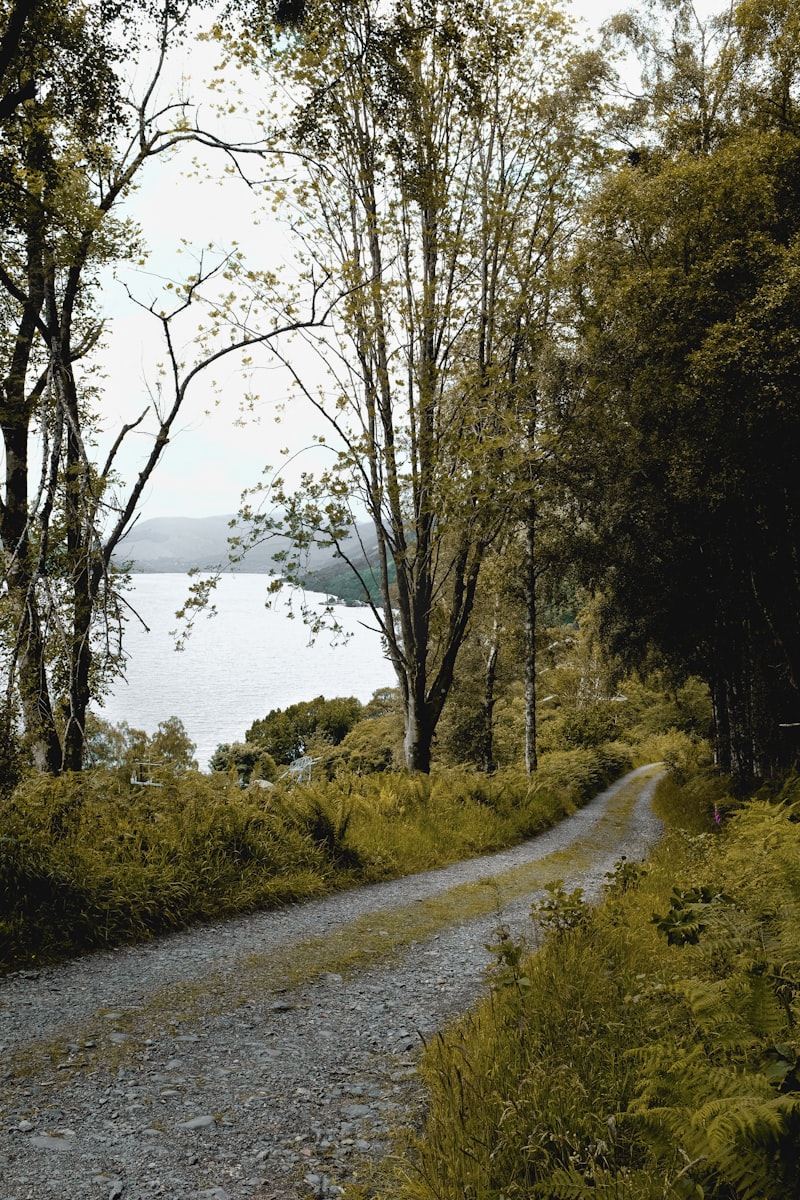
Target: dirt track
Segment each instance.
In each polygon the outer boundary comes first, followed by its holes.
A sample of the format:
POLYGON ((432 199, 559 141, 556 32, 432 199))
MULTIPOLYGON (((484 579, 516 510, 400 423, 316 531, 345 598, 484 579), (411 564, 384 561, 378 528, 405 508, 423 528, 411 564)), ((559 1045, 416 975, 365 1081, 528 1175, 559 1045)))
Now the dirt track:
POLYGON ((594 897, 617 859, 642 859, 661 832, 650 806, 657 770, 641 767, 552 831, 511 850, 272 913, 262 913, 122 950, 0 979, 0 1200, 151 1200, 236 1200, 336 1195, 338 1184, 387 1151, 387 1129, 411 1116, 420 1099, 414 1065, 423 1040, 474 1003, 484 987, 488 943, 501 922, 519 936, 531 936, 530 905, 545 883, 556 877, 594 897))

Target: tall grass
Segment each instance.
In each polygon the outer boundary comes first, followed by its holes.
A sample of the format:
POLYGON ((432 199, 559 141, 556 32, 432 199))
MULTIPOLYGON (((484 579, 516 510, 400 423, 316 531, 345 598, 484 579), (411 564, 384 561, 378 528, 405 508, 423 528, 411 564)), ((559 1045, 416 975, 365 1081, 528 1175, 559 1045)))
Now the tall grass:
POLYGON ((537 914, 543 926, 541 949, 527 961, 504 934, 497 941, 491 996, 484 1005, 430 1045, 423 1066, 431 1102, 424 1135, 415 1139, 382 1197, 405 1200, 510 1200, 514 1197, 572 1200, 606 1197, 644 1200, 784 1200, 800 1194, 797 1148, 800 1114, 800 781, 791 781, 780 796, 738 804, 725 792, 724 781, 703 775, 684 787, 673 777, 662 786, 659 804, 672 826, 646 870, 623 862, 608 880, 606 901, 598 910, 587 909, 576 897, 554 892, 537 914))
POLYGON ((338 888, 417 871, 515 843, 559 820, 628 766, 624 752, 614 748, 603 751, 577 751, 547 759, 533 785, 522 774, 485 778, 454 772, 429 777, 400 775, 346 776, 331 782, 243 791, 227 776, 190 773, 178 778, 165 773, 159 787, 135 787, 115 772, 100 769, 58 779, 28 780, 0 805, 0 969, 8 969, 89 949, 142 939, 203 920, 301 900, 338 888))

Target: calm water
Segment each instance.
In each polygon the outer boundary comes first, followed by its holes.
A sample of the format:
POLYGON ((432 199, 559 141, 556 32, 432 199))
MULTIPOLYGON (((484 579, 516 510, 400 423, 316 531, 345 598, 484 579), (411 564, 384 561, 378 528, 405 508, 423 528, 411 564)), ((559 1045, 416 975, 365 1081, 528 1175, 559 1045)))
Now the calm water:
MULTIPOLYGON (((134 575, 129 601, 150 628, 149 634, 132 618, 127 627, 126 650, 129 656, 125 681, 119 681, 100 714, 112 722, 124 721, 151 734, 161 720, 179 715, 197 748, 196 756, 202 769, 219 743, 242 740, 249 725, 272 709, 316 697, 355 696, 365 703, 377 688, 395 684, 393 670, 382 654, 379 634, 363 625, 371 620, 367 610, 335 607, 342 626, 352 635, 346 645, 332 646, 330 634, 323 634, 309 647, 309 633, 299 616, 290 619, 287 602, 280 598, 272 609, 264 609, 268 577, 261 575, 223 575, 214 599, 219 615, 198 620, 185 650, 177 652, 170 632, 178 625, 174 614, 187 598, 189 580, 184 574, 134 575)), ((325 599, 308 592, 306 598, 321 607, 325 599)))

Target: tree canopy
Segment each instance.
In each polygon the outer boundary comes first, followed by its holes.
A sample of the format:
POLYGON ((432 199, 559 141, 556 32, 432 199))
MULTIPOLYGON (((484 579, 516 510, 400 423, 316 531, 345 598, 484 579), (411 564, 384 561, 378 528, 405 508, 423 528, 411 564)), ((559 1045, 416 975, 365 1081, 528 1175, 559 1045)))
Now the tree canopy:
POLYGON ((125 609, 111 555, 135 517, 142 494, 160 460, 192 382, 211 362, 303 323, 293 314, 255 334, 226 313, 230 336, 221 346, 218 337, 189 363, 176 348, 174 324, 218 273, 219 263, 199 270, 178 285, 172 309, 152 309, 157 337, 163 338, 165 384, 141 413, 114 429, 96 369, 105 331, 101 273, 143 253, 139 228, 119 211, 147 164, 186 143, 224 151, 229 161, 264 147, 231 143, 202 128, 188 99, 161 97, 167 59, 186 32, 191 15, 204 1, 177 6, 172 0, 92 5, 42 2, 10 6, 0 44, 5 101, 0 128, 0 204, 5 232, 0 257, 0 417, 5 474, 0 500, 0 536, 4 557, 0 638, 8 685, 2 713, 5 739, 15 727, 17 705, 28 751, 37 768, 53 773, 82 767, 89 701, 100 698, 120 664, 125 609), (151 444, 132 480, 122 481, 117 472, 120 448, 147 416, 151 444), (147 80, 137 89, 132 78, 140 55, 147 80), (102 459, 96 449, 99 432, 106 433, 109 449, 102 459))
POLYGON ((796 18, 788 5, 746 5, 712 24, 719 48, 713 56, 704 26, 691 27, 691 5, 676 7, 672 58, 662 53, 640 132, 642 143, 608 178, 589 211, 574 280, 589 379, 591 430, 585 429, 586 502, 598 541, 596 578, 605 589, 605 628, 631 663, 657 648, 678 671, 697 671, 708 681, 714 700, 718 757, 722 766, 747 779, 790 754, 785 728, 798 720, 800 577, 797 572, 800 501, 797 310, 798 197, 800 144, 792 110, 798 79, 787 80, 787 43, 796 38, 796 18))
POLYGON ((608 21, 603 49, 586 48, 557 4, 536 0, 422 0, 285 3, 238 0, 215 12, 215 34, 261 90, 263 128, 252 144, 236 146, 203 129, 185 100, 159 102, 156 84, 192 10, 166 0, 93 6, 9 0, 0 17, 0 200, 5 234, 0 259, 0 396, 5 476, 0 502, 3 553, 2 642, 9 683, 3 712, 7 734, 19 708, 31 761, 51 772, 82 766, 88 708, 120 663, 123 598, 110 555, 129 527, 196 375, 224 353, 266 344, 291 378, 328 467, 253 493, 245 511, 259 537, 279 528, 292 536, 283 578, 302 581, 304 549, 316 541, 337 551, 384 642, 403 702, 407 767, 428 771, 438 724, 455 682, 480 673, 469 721, 447 717, 450 743, 480 740, 483 766, 492 768, 492 725, 501 636, 524 662, 527 766, 536 766, 536 655, 544 565, 599 592, 600 630, 624 666, 664 664, 678 677, 702 676, 713 694, 718 761, 746 779, 792 757, 800 706, 800 477, 797 390, 800 18, 790 0, 747 0, 703 21, 689 0, 652 0, 608 21), (165 351, 168 398, 152 408, 152 452, 127 490, 118 487, 118 452, 145 414, 120 425, 102 462, 92 449, 108 399, 94 368, 103 339, 102 270, 139 253, 141 234, 119 208, 148 162, 187 141, 220 150, 239 173, 243 154, 258 154, 267 178, 247 181, 286 222, 293 258, 283 278, 238 255, 222 263, 227 285, 249 292, 239 316, 230 297, 213 308, 194 364, 177 349, 173 323, 214 283, 215 265, 178 286, 173 310, 151 309, 165 351), (613 46, 639 60, 640 80, 613 88, 613 46), (366 514, 375 538, 352 553, 345 538, 366 514), (154 68, 137 100, 129 86, 134 57, 154 68))
POLYGON ((275 496, 297 547, 317 539, 335 546, 359 579, 397 675, 406 715, 406 759, 411 770, 429 770, 432 740, 469 622, 483 558, 510 520, 535 387, 530 376, 546 327, 548 263, 562 241, 565 212, 580 190, 579 164, 587 158, 584 120, 599 73, 596 58, 578 51, 565 16, 553 5, 526 3, 513 12, 489 3, 405 3, 389 9, 367 0, 346 7, 321 3, 295 36, 247 33, 237 52, 258 59, 296 100, 286 120, 283 146, 301 157, 295 187, 278 193, 275 204, 291 204, 308 286, 330 279, 345 293, 331 309, 331 331, 314 342, 328 376, 318 388, 288 348, 283 357, 330 443, 332 465, 291 495, 278 488, 275 496), (342 537, 363 509, 372 521, 377 545, 377 584, 343 548, 342 537))

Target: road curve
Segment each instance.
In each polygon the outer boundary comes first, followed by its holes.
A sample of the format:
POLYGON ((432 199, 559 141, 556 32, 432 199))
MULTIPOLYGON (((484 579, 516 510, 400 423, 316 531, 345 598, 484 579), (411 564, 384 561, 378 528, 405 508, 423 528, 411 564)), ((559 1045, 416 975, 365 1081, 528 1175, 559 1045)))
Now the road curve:
POLYGON ((650 804, 660 769, 651 765, 628 774, 559 826, 513 849, 275 912, 261 913, 0 980, 0 1200, 151 1200, 274 1200, 338 1194, 340 1183, 387 1150, 387 1130, 409 1116, 419 1099, 414 1063, 423 1040, 475 1003, 485 985, 486 949, 500 923, 522 938, 531 933, 530 905, 547 880, 557 878, 595 898, 617 859, 642 859, 661 833, 650 804))

